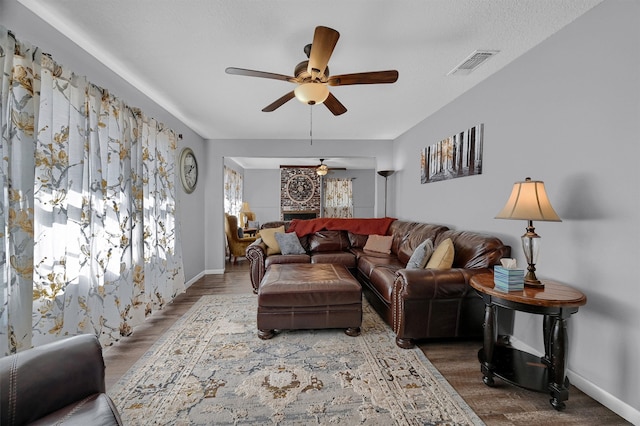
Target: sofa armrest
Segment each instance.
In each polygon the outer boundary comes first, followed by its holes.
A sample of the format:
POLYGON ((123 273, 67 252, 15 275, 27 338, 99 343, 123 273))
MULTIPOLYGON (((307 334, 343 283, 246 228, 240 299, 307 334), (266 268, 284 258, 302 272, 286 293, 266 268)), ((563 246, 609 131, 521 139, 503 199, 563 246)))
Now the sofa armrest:
POLYGON ((392 294, 392 326, 395 333, 398 346, 407 348, 413 346, 413 339, 427 337, 457 337, 468 334, 470 329, 477 329, 481 325, 483 301, 468 282, 473 275, 489 272, 488 268, 453 268, 445 270, 419 269, 402 269, 397 271, 392 294), (477 318, 480 312, 478 327, 473 326, 477 318))
POLYGON ((393 292, 394 298, 409 299, 435 299, 457 297, 461 297, 474 292, 469 283, 470 278, 477 274, 491 272, 488 268, 452 268, 443 270, 429 269, 402 269, 397 271, 393 292))
POLYGON ((254 293, 257 293, 259 285, 265 273, 265 262, 267 255, 267 247, 260 237, 246 248, 246 257, 250 263, 250 278, 254 293))
POLYGON ((105 366, 102 354, 102 349, 95 335, 91 333, 72 337, 26 350, 0 359, 0 424, 24 424, 32 422, 66 406, 79 402, 92 395, 105 393, 105 366))

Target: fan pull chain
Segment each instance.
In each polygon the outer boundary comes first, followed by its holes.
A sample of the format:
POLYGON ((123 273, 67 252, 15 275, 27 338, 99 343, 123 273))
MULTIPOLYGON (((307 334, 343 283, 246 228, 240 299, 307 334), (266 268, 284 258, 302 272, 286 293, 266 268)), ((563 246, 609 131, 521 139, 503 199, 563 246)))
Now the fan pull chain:
POLYGON ((313 106, 310 106, 310 144, 312 147, 313 143, 313 135, 312 131, 313 125, 313 116, 312 112, 313 110, 313 106))

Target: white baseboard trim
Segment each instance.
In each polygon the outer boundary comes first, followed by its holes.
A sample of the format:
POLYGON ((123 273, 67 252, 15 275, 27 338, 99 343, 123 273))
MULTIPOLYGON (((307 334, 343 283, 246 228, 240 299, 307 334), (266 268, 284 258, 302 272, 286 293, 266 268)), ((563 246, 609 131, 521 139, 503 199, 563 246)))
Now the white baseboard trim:
POLYGON ((185 284, 185 288, 188 288, 198 280, 204 276, 205 274, 206 273, 202 272, 198 274, 193 278, 187 282, 185 284))
MULTIPOLYGON (((640 425, 640 412, 626 403, 600 388, 590 381, 567 368, 567 376, 571 384, 589 396, 634 425, 640 425)), ((517 349, 542 357, 544 354, 512 336, 510 340, 512 346, 517 349)))
POLYGON ((193 278, 185 283, 185 289, 188 288, 197 281, 204 276, 212 274, 217 275, 224 274, 225 270, 223 269, 216 269, 214 270, 207 270, 203 271, 198 274, 193 278))

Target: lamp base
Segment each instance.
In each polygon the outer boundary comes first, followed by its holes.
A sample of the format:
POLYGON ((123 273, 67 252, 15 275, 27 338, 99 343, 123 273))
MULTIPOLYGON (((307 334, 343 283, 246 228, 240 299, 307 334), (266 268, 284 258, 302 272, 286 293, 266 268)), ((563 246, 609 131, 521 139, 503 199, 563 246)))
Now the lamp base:
POLYGON ((528 271, 524 278, 524 285, 528 287, 540 288, 544 288, 544 284, 538 279, 537 278, 535 274, 535 267, 533 264, 529 264, 528 271))
POLYGON ((544 288, 544 284, 538 280, 534 281, 530 281, 524 280, 524 285, 525 287, 540 288, 544 288))
POLYGON ((536 267, 532 264, 530 263, 528 268, 527 275, 524 276, 524 285, 527 287, 535 287, 540 288, 544 287, 544 285, 536 276, 536 272, 535 274, 536 267))

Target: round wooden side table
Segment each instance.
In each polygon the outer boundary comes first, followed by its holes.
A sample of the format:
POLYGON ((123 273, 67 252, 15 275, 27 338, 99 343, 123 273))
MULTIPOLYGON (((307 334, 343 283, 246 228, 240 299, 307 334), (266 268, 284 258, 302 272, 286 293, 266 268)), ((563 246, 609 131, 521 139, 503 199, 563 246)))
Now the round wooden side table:
POLYGON ((542 280, 544 287, 536 288, 525 286, 523 290, 507 292, 494 288, 494 274, 479 274, 471 278, 470 284, 478 292, 485 302, 484 336, 483 346, 478 353, 484 383, 491 387, 494 383, 493 376, 498 377, 507 382, 533 391, 548 392, 551 396, 550 403, 557 411, 565 408, 564 401, 568 400, 569 382, 566 376, 566 357, 568 350, 567 319, 586 303, 587 299, 583 293, 568 286, 549 280, 542 280), (496 306, 529 313, 543 315, 543 334, 545 353, 542 358, 506 345, 497 344, 497 325, 496 306))

